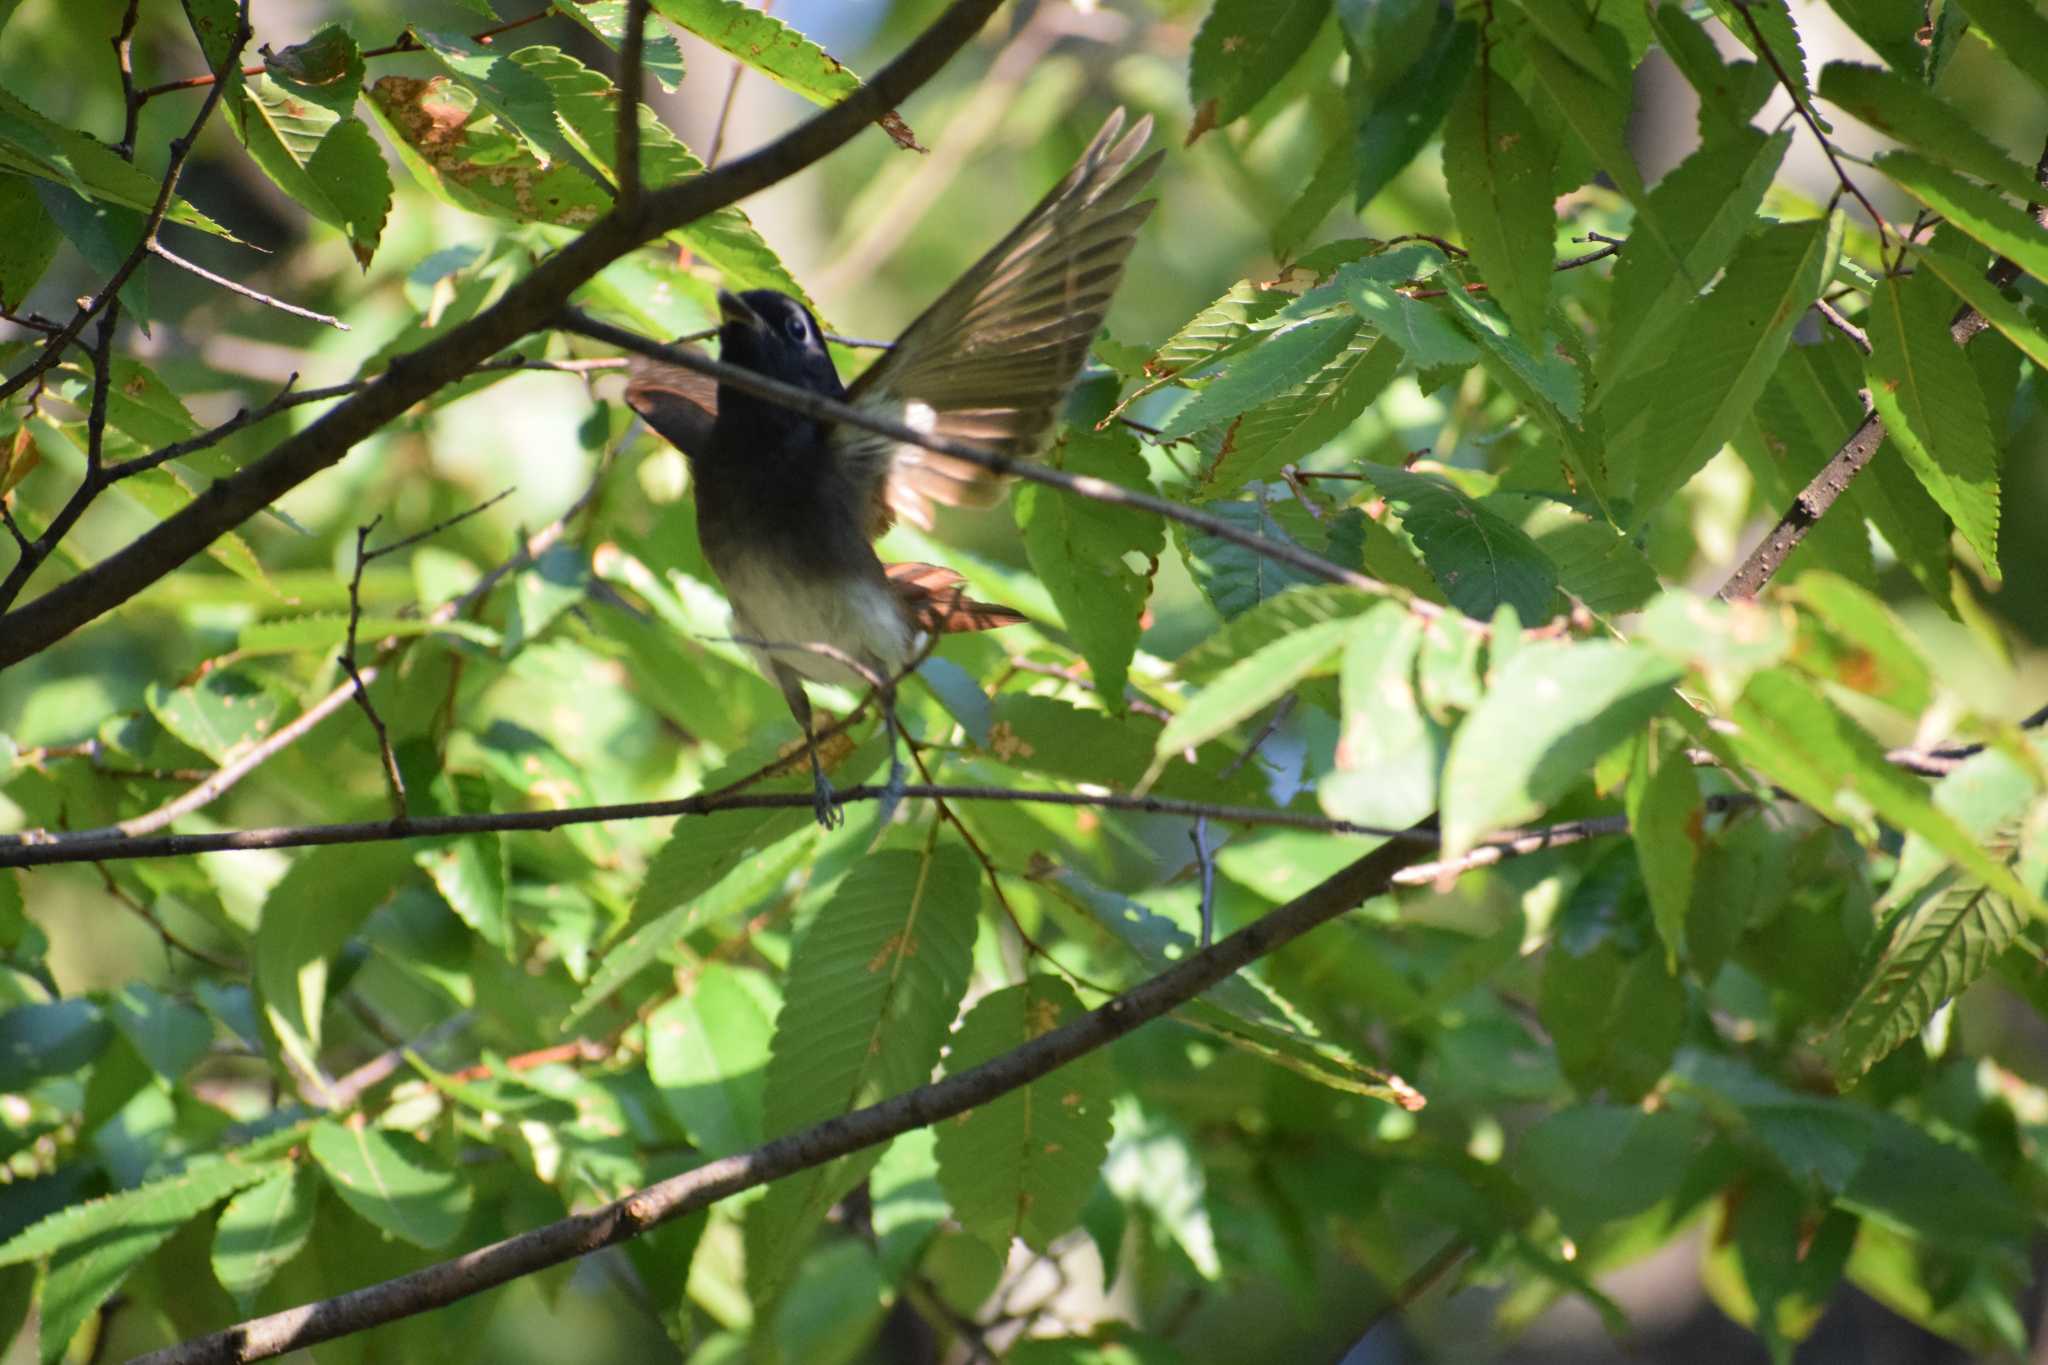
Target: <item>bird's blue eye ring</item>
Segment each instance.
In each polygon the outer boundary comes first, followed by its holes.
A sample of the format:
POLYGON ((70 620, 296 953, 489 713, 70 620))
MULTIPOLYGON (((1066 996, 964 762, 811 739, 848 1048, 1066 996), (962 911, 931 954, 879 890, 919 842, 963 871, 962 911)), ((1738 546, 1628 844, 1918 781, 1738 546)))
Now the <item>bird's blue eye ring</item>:
POLYGON ((784 325, 785 332, 792 340, 802 341, 806 338, 807 332, 805 321, 801 315, 793 314, 786 318, 784 325))

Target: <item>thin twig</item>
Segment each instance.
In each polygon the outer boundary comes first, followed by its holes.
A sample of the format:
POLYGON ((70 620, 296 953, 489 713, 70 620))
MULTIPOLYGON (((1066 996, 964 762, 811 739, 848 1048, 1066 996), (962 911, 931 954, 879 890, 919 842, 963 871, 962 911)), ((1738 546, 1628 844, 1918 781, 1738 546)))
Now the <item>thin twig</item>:
POLYGON ((84 327, 112 301, 149 254, 172 203, 183 168, 204 127, 218 105, 224 88, 218 77, 233 64, 251 37, 249 22, 249 0, 239 0, 236 31, 215 73, 216 80, 183 137, 171 141, 169 161, 138 241, 98 292, 82 306, 60 332, 52 335, 37 358, 16 375, 0 383, 0 400, 4 400, 55 364, 69 341, 82 334, 84 327))
POLYGON ((367 718, 376 738, 382 767, 395 819, 402 821, 410 814, 405 784, 391 744, 387 728, 370 697, 358 667, 357 639, 361 613, 360 590, 363 573, 372 555, 366 550, 367 539, 380 520, 380 516, 357 528, 354 572, 348 589, 349 609, 344 649, 338 659, 353 686, 353 698, 367 718))
POLYGON ((642 181, 640 159, 640 114, 644 90, 644 53, 645 27, 648 17, 648 0, 627 0, 625 11, 625 29, 621 44, 620 72, 615 150, 617 185, 616 202, 622 212, 630 212, 638 208, 642 181))
POLYGON ((246 966, 193 946, 174 933, 153 911, 119 885, 109 868, 96 862, 95 870, 99 872, 107 895, 151 927, 167 950, 177 951, 207 965, 235 976, 243 976, 247 970, 246 966))
MULTIPOLYGON (((707 168, 716 167, 720 161, 730 120, 735 108, 738 91, 747 68, 745 63, 736 57, 732 61, 732 66, 720 106, 720 111, 714 127, 706 160, 707 168)), ((772 14, 775 0, 762 0, 759 11, 764 15, 772 14)))
POLYGON ((350 330, 349 326, 334 316, 286 302, 209 270, 170 251, 159 242, 151 241, 148 250, 168 263, 239 296, 288 314, 324 324, 342 331, 350 330))
POLYGON ((601 321, 574 309, 564 309, 556 318, 557 327, 692 370, 815 419, 844 424, 947 455, 978 466, 1102 502, 1139 509, 1199 529, 1326 581, 1395 599, 1423 618, 1451 620, 1482 635, 1488 627, 1401 588, 1334 564, 1298 546, 1269 540, 1216 516, 1099 478, 1081 476, 989 449, 978 444, 939 436, 736 366, 724 364, 689 348, 671 346, 601 321))
POLYGON ((411 1058, 458 1034, 468 1026, 474 1015, 465 1010, 437 1024, 416 1039, 391 1045, 383 1052, 326 1085, 323 1093, 317 1097, 324 1108, 332 1113, 353 1109, 366 1093, 393 1075, 411 1058))
POLYGON ((1865 330, 1851 321, 1826 299, 1817 299, 1811 307, 1825 321, 1853 343, 1867 356, 1872 352, 1871 342, 1865 330))
MULTIPOLYGON (((1847 439, 1795 497, 1793 502, 1716 594, 1723 600, 1746 600, 1760 594, 1791 555, 1866 466, 1883 443, 1886 433, 1883 419, 1875 411, 1866 415, 1847 439)), ((1964 306, 1953 317, 1950 330, 1953 342, 1964 347, 1990 324, 1976 309, 1964 306)), ((2021 274, 2017 263, 2001 255, 1986 271, 1986 280, 2003 289, 2021 274)), ((2048 197, 2029 204, 2027 213, 2044 228, 2048 228, 2048 197)), ((2036 183, 2048 189, 2048 145, 2036 164, 2036 183)))
POLYGON ((609 1205, 465 1253, 457 1258, 312 1304, 252 1319, 218 1333, 140 1357, 135 1365, 243 1365, 438 1308, 476 1293, 629 1239, 661 1224, 775 1179, 876 1145, 917 1128, 930 1126, 1022 1087, 1170 1012, 1244 967, 1390 888, 1392 876, 1411 854, 1397 842, 1372 852, 1250 925, 1078 1018, 982 1065, 657 1183, 609 1205))
POLYGON ((1214 918, 1215 868, 1211 850, 1207 843, 1208 828, 1206 815, 1197 815, 1189 832, 1194 851, 1200 890, 1199 913, 1199 947, 1206 948, 1214 941, 1214 918))

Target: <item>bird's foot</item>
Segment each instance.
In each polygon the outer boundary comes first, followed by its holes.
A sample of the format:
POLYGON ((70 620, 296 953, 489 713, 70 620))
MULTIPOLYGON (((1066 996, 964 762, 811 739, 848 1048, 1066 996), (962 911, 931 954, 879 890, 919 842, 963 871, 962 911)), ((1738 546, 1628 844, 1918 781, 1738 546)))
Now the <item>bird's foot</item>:
POLYGON ((814 796, 813 803, 814 815, 820 827, 829 832, 845 822, 844 810, 837 804, 835 791, 821 771, 814 774, 814 796))
POLYGON ((907 770, 895 745, 892 741, 890 763, 887 779, 878 799, 877 830, 887 828, 896 810, 904 800, 907 786, 907 770))

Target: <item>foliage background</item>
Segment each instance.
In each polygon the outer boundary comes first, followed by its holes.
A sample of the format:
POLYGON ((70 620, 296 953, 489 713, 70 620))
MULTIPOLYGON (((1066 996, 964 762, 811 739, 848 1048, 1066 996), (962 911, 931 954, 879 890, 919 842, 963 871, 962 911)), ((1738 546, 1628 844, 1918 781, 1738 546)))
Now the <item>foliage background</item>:
MULTIPOLYGON (((1017 1359, 1335 1359, 1440 1247, 1469 1254, 1360 1359, 1594 1357, 1626 1308, 1642 1357, 1790 1347, 1832 1303, 1807 1359, 2021 1349, 2034 1332, 2048 1060, 2039 1021, 2038 926, 2004 934, 1995 974, 1842 1099, 1827 1078, 1828 1025, 1848 1005, 1902 846, 1797 816, 1716 822, 1691 894, 1723 941, 1667 974, 1633 845, 1596 842, 1373 904, 1265 964, 1263 990, 1120 1042, 1085 1085, 1116 1126, 1106 1165, 1049 1257, 1003 1266, 973 1226, 937 1225, 928 1144, 900 1141, 875 1174, 871 1237, 843 1207, 778 1302, 741 1270, 741 1217, 730 1210, 465 1306, 320 1349, 319 1358, 731 1359, 750 1335, 802 1360, 907 1359, 1002 1284, 1009 1304, 1049 1303, 1033 1330, 1129 1320, 1134 1356, 1020 1353, 1017 1359), (1431 1101, 1416 1115, 1371 1096, 1396 1071, 1431 1101), (1284 1033, 1298 1071, 1255 1057, 1256 1025, 1284 1033)), ((11 1015, 5 1235, 84 1197, 144 1184, 309 1089, 294 1047, 331 1077, 407 1038, 434 1063, 374 1092, 381 1128, 423 1138, 384 1168, 418 1167, 430 1228, 340 1192, 348 1158, 313 1147, 275 1193, 317 1207, 307 1251, 277 1256, 230 1298, 210 1212, 143 1257, 112 1300, 73 1290, 82 1335, 34 1331, 29 1265, 5 1271, 16 1358, 115 1358, 520 1230, 779 1129, 768 1031, 798 929, 867 875, 878 905, 899 905, 927 846, 961 888, 982 870, 919 810, 872 861, 865 813, 828 840, 793 819, 681 822, 676 847, 725 849, 727 862, 659 862, 667 831, 629 823, 395 851, 385 846, 0 873, 14 1004, 83 997, 91 1016, 11 1015), (628 930, 695 905, 605 998, 574 1007, 628 930), (591 1054, 452 1082, 447 1073, 575 1040, 591 1054), (279 906, 331 937, 281 944, 279 906)), ((366 615, 445 600, 572 504, 608 457, 593 509, 488 603, 477 631, 423 640, 373 690, 422 801, 457 810, 658 798, 755 767, 788 738, 781 700, 725 649, 694 551, 682 461, 629 423, 608 379, 521 372, 415 411, 240 532, 267 585, 205 560, 0 679, 0 825, 94 827, 150 809, 180 784, 131 774, 203 772, 338 683, 331 625, 264 635, 264 625, 344 611, 360 525, 402 536, 512 489, 501 502, 362 576, 366 615), (51 752, 98 737, 97 759, 51 752)), ((1112 104, 1154 114, 1169 154, 1100 358, 1125 374, 1237 280, 1267 281, 1317 242, 1424 232, 1461 238, 1434 144, 1354 213, 1352 106, 1365 69, 1333 16, 1249 116, 1192 143, 1188 61, 1208 5, 1018 6, 901 111, 935 154, 921 159, 876 134, 744 207, 832 326, 888 337, 1061 174, 1112 104)), ((1229 779, 1268 715, 1219 679, 1245 638, 1217 632, 1284 587, 1214 543, 1123 521, 1104 532, 1150 615, 947 643, 952 690, 910 703, 949 780, 1129 786, 1153 755, 1158 720, 1213 684, 1227 711, 1197 769, 1169 768, 1163 794, 1315 806, 1353 702, 1327 657, 1284 722, 1229 779), (1137 706, 1090 689, 1125 658, 1137 706), (977 712, 961 687, 1001 682, 994 712, 977 712)), ((349 323, 347 333, 284 316, 152 263, 147 330, 120 339, 207 425, 276 391, 345 381, 485 301, 562 232, 462 213, 396 165, 390 218, 368 266, 267 182, 216 117, 180 192, 266 256, 185 231, 169 240, 201 265, 349 323)), ((1840 670, 1828 695, 1886 744, 1928 746, 2031 711, 2048 691, 2048 434, 2031 365, 1995 334, 1966 353, 1989 389, 2006 382, 1997 585, 1965 549, 1951 599, 1839 517, 1792 568, 1841 572, 1890 605, 1918 691, 1869 703, 1840 670)), ((1018 920, 1085 983, 1135 981, 1191 930, 1202 891, 1184 820, 966 806, 1018 920)), ((1214 431, 1172 451, 1116 433, 1071 456, 1189 502, 1222 496, 1252 521, 1438 599, 1446 576, 1394 471, 1373 490, 1319 484, 1327 527, 1261 468, 1262 494, 1190 477, 1214 431), (1405 508, 1410 540, 1347 551, 1334 519, 1383 499, 1405 508)), ((1529 489, 1552 450, 1517 397, 1477 368, 1437 386, 1405 374, 1301 463, 1396 470, 1413 451, 1529 489)), ((1662 584, 1711 594, 1790 489, 1728 450, 1657 511, 1640 572, 1605 610, 1632 610, 1662 584)), ((121 120, 105 44, 123 9, 110 0, 24 0, 0 40, 0 85, 55 121, 108 134, 121 120)), ((345 710, 179 829, 375 818, 387 808, 373 734, 345 710)), ((1216 827, 1216 918, 1234 928, 1357 856, 1355 841, 1216 827)), ((2022 166, 2035 159, 2048 102, 2006 54, 1965 40, 1938 93, 2022 166)), ((654 334, 696 329, 718 276, 650 249, 583 299, 654 334)), ((283 48, 338 18, 367 46, 413 26, 456 34, 490 22, 465 5, 257 4, 257 38, 283 48)), ((777 14, 864 73, 882 64, 940 5, 784 3, 777 14)), ((1002 513, 952 527, 977 585, 1049 622, 1071 609, 1002 513)), ((1656 54, 1635 72, 1630 143, 1651 183, 1692 148, 1695 96, 1656 54)), ((713 142, 730 61, 686 37, 682 90, 650 100, 700 153, 713 142)), ((1016 979, 1031 958, 986 891, 959 894, 981 917, 950 969, 982 991, 1016 979)), ((1525 814, 1560 819, 1637 807, 1638 739, 1525 814)), ((53 508, 77 476, 77 413, 52 399, 17 506, 53 508)), ((182 13, 145 4, 134 59, 145 83, 203 69, 182 13)), ((806 101, 750 75, 724 136, 740 149, 804 116, 806 101)), ((1799 128, 1765 213, 1812 219, 1833 183, 1799 128)), ((1564 169, 1559 237, 1628 232, 1629 204, 1564 169)), ((61 318, 105 273, 67 244, 22 306, 61 318)), ((1873 55, 1823 4, 1798 2, 1807 66, 1873 55)), ((1557 301, 1592 336, 1612 305, 1609 262, 1558 276, 1557 301)), ((87 562, 127 542, 156 512, 110 499, 72 538, 87 562)), ((1687 684, 1732 701, 1755 666, 1702 651, 1687 684)), ((505 38, 556 44, 606 71, 612 55, 559 17, 505 38)), ((195 95, 145 107, 144 166, 185 126, 195 95)), ((260 455, 303 411, 218 447, 223 467, 260 455)), ((1839 601, 1816 579, 1795 626, 1811 648, 1839 601)), ((1500 4, 1504 55, 1529 41, 1528 6, 1500 4)), ((1887 216, 1909 220, 1912 201, 1856 167, 1887 216)), ((439 69, 407 53, 374 61, 370 79, 439 69)), ((1173 430, 1178 389, 1131 409, 1173 430)), ((1021 515, 1053 517, 1050 491, 1031 489, 1021 515)), ((1876 259, 1852 210, 1848 252, 1876 259)), ((899 557, 943 554, 903 534, 899 557)), ((1831 345, 1810 317, 1795 344, 1831 345)))

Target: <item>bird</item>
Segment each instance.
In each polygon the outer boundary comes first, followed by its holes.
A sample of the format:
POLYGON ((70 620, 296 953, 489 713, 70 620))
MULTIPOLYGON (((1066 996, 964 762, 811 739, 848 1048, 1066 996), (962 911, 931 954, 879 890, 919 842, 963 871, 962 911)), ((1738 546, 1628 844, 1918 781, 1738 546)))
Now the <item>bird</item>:
MULTIPOLYGON (((881 562, 872 544, 899 518, 931 530, 934 504, 985 509, 1002 501, 1008 480, 980 466, 852 427, 820 421, 671 364, 637 358, 630 368, 625 401, 690 460, 701 548, 731 607, 736 634, 780 691, 803 734, 813 778, 813 815, 828 830, 844 818, 821 764, 805 681, 876 685, 891 738, 888 792, 900 797, 904 782, 891 689, 929 635, 1021 624, 1020 612, 967 598, 960 575, 938 565, 881 562)), ((1111 114, 1072 168, 1015 227, 946 289, 850 387, 842 383, 815 315, 798 299, 770 289, 718 292, 720 361, 889 418, 922 433, 968 441, 1016 459, 1039 453, 1096 337, 1137 235, 1156 201, 1137 199, 1163 154, 1137 159, 1152 131, 1149 115, 1125 130, 1122 109, 1111 114)))

